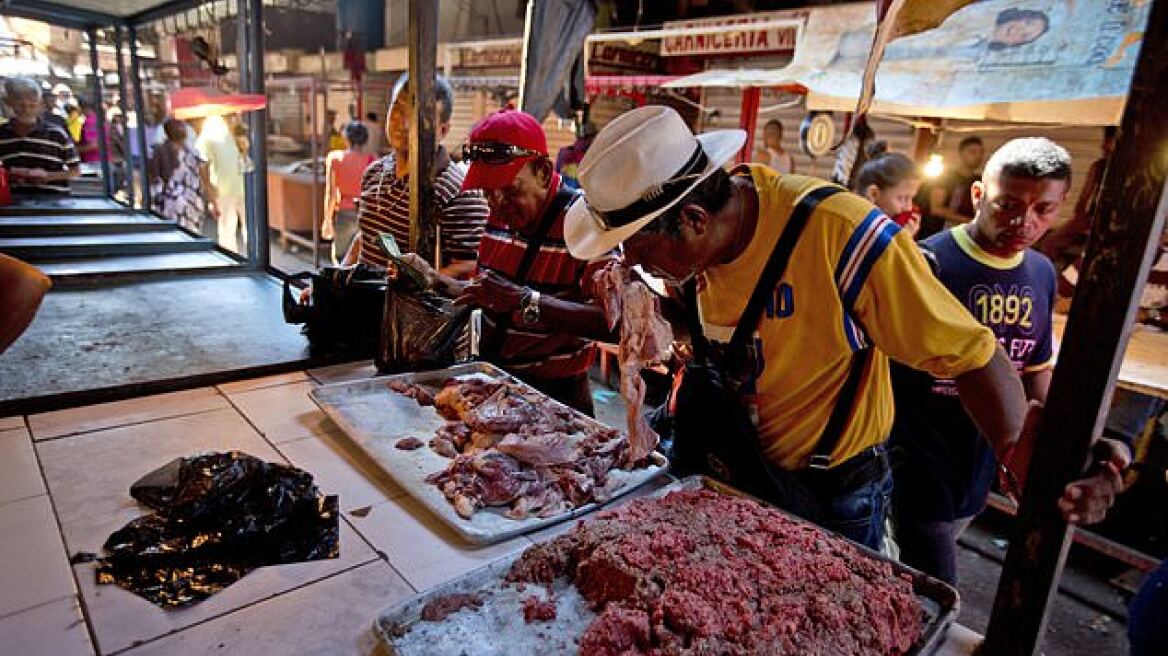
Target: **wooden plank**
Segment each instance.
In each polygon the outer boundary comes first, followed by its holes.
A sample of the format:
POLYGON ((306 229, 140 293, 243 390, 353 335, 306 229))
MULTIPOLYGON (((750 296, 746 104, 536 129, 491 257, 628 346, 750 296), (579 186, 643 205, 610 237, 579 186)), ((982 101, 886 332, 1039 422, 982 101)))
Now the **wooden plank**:
POLYGON ((437 71, 438 16, 439 6, 438 0, 416 0, 409 4, 408 16, 409 68, 409 86, 414 102, 410 125, 409 187, 410 213, 410 250, 430 261, 434 261, 436 219, 433 206, 434 182, 432 175, 436 153, 435 96, 435 78, 437 71))
MULTIPOLYGON (((1128 342, 1117 380, 1117 387, 1147 395, 1168 399, 1168 333, 1153 327, 1139 326, 1134 329, 1128 342)), ((1054 333, 1056 344, 1061 344, 1066 320, 1064 316, 1055 314, 1054 333)))
POLYGON ((1158 245, 1168 204, 1163 146, 1168 143, 1168 109, 1163 90, 1168 88, 1168 67, 1162 66, 1168 55, 1168 0, 1156 0, 1151 8, 1114 153, 1104 175, 1098 212, 1050 391, 1018 517, 1001 578, 982 653, 1007 656, 1039 654, 1049 609, 1069 546, 1069 528, 1055 506, 1067 483, 1079 476, 1105 419, 1142 288, 1158 245))

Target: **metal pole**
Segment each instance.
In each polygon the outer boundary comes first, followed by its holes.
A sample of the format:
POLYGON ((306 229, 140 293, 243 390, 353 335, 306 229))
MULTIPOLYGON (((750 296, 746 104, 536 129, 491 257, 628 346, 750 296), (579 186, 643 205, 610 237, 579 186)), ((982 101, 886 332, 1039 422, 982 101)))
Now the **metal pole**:
POLYGON ((103 101, 104 96, 102 75, 99 69, 99 60, 97 48, 96 28, 91 27, 86 30, 90 45, 90 55, 91 71, 93 78, 93 104, 97 120, 99 152, 100 156, 103 185, 107 197, 112 197, 113 193, 110 160, 110 152, 103 101))
MULTIPOLYGON (((322 123, 320 136, 324 138, 324 147, 314 152, 311 169, 313 178, 311 198, 313 211, 312 215, 313 255, 314 268, 319 268, 320 264, 319 259, 320 246, 319 242, 323 217, 323 193, 319 173, 316 164, 316 156, 322 152, 326 160, 331 144, 331 134, 334 124, 330 123, 326 126, 322 123), (324 132, 327 126, 327 134, 324 132)), ((319 51, 321 75, 321 94, 324 117, 328 116, 329 109, 328 96, 329 81, 325 50, 322 46, 319 51)))
MULTIPOLYGON (((123 124, 126 128, 123 132, 123 152, 129 156, 129 161, 122 162, 126 173, 127 192, 130 208, 135 206, 135 188, 133 162, 133 150, 129 141, 131 137, 128 128, 128 121, 129 117, 127 101, 128 93, 126 72, 123 55, 123 39, 121 26, 114 26, 115 44, 115 54, 117 62, 119 95, 118 105, 122 115, 123 124)), ((148 186, 149 181, 143 178, 143 184, 148 186)), ((144 159, 146 155, 144 151, 140 156, 144 159)))
POLYGON ((408 82, 414 102, 410 124, 409 163, 410 251, 432 262, 435 251, 433 242, 434 228, 438 218, 434 216, 434 180, 432 174, 436 151, 436 68, 438 33, 438 0, 418 0, 409 4, 408 18, 409 68, 410 73, 408 82))
POLYGON ((1168 87, 1168 69, 1163 63, 1168 55, 1168 0, 1156 0, 1151 7, 1114 151, 1104 171, 1092 231, 1034 449, 1024 491, 981 653, 1008 656, 1029 656, 1040 653, 1050 604, 1055 594, 1070 543, 1069 528, 1055 505, 1068 483, 1078 477, 1091 456, 1094 439, 1102 430, 1145 282, 1158 247, 1168 208, 1168 168, 1163 157, 1168 144, 1168 105, 1163 102, 1163 90, 1168 87))
POLYGON ((151 207, 150 187, 148 177, 148 151, 146 139, 146 125, 144 101, 141 73, 141 63, 137 49, 137 33, 136 28, 132 24, 128 28, 128 34, 131 62, 131 72, 134 91, 134 103, 138 127, 136 135, 141 155, 141 169, 143 184, 142 192, 143 206, 147 208, 151 207))
MULTIPOLYGON (((323 129, 318 130, 316 106, 317 96, 317 84, 315 78, 310 82, 310 118, 312 135, 310 152, 311 162, 310 166, 312 181, 310 197, 311 206, 313 262, 314 268, 319 268, 319 226, 321 208, 317 202, 317 192, 320 182, 319 173, 316 164, 320 149, 319 141, 320 133, 323 129)), ((327 114, 327 104, 324 112, 327 114)), ((327 96, 325 96, 325 102, 327 103, 327 96)), ((320 127, 323 128, 323 122, 320 127)))
MULTIPOLYGON (((254 169, 252 175, 254 181, 248 204, 247 230, 248 234, 248 256, 251 267, 258 270, 267 270, 269 263, 269 233, 267 183, 267 110, 261 109, 247 114, 247 120, 252 141, 251 146, 254 169)), ((265 95, 263 8, 263 0, 247 0, 248 7, 249 75, 248 93, 265 95)))

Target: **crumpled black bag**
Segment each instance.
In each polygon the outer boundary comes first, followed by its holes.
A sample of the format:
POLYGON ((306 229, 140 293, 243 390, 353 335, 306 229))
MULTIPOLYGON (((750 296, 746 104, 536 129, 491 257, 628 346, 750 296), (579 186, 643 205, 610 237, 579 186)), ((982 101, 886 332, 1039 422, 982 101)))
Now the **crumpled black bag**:
POLYGON ((157 512, 133 520, 107 538, 104 547, 110 554, 98 559, 97 583, 116 584, 166 609, 180 608, 202 600, 239 580, 252 570, 262 566, 339 557, 339 517, 337 496, 322 496, 309 473, 290 466, 265 462, 240 451, 210 453, 175 460, 143 477, 131 486, 130 495, 157 512))
POLYGON ((291 276, 285 280, 282 306, 285 322, 293 324, 303 324, 303 332, 314 355, 339 356, 361 359, 374 357, 378 347, 386 284, 386 268, 360 263, 350 267, 326 267, 317 272, 305 272, 291 276), (311 281, 311 303, 301 305, 297 300, 298 292, 294 287, 295 282, 305 283, 311 281))
POLYGON ((456 306, 452 300, 435 293, 401 285, 391 287, 386 291, 381 343, 375 364, 380 373, 397 373, 444 368, 469 358, 468 329, 472 309, 465 306, 456 306))

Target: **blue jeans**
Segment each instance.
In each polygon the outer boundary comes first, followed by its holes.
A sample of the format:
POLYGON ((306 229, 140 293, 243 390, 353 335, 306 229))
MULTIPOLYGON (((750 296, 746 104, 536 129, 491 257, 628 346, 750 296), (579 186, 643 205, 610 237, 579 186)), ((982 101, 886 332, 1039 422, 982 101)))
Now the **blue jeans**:
POLYGON ((1164 561, 1158 569, 1148 574, 1129 607, 1128 635, 1132 656, 1150 656, 1168 653, 1168 604, 1168 561, 1164 561))
MULTIPOLYGON (((893 487, 892 473, 884 446, 879 445, 861 454, 855 458, 874 458, 876 462, 861 475, 841 487, 827 492, 826 487, 813 481, 808 484, 818 498, 820 523, 823 527, 841 534, 854 541, 876 550, 880 549, 885 533, 885 521, 888 515, 893 487)), ((849 466, 850 461, 837 466, 844 469, 849 466)), ((830 476, 834 469, 827 471, 826 476, 830 476)))
POLYGON ((1109 436, 1122 440, 1130 448, 1143 433, 1149 420, 1161 414, 1165 409, 1165 401, 1160 398, 1146 395, 1120 388, 1116 388, 1105 425, 1105 431, 1109 436))

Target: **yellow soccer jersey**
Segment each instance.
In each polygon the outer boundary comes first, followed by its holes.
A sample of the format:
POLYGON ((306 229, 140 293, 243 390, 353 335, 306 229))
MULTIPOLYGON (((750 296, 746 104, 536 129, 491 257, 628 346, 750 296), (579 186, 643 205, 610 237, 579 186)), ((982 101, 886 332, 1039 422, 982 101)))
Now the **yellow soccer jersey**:
MULTIPOLYGON (((840 193, 822 202, 809 221, 755 333, 756 351, 761 354, 761 370, 751 394, 763 447, 773 463, 787 469, 804 468, 827 423, 849 370, 854 351, 873 344, 876 350, 860 384, 857 400, 832 458, 833 466, 887 439, 893 420, 894 405, 889 374, 889 357, 939 378, 952 378, 987 365, 997 345, 992 332, 974 320, 934 276, 911 238, 874 206, 855 194, 840 193)), ((732 262, 708 269, 698 305, 708 339, 727 342, 798 199, 827 182, 806 176, 780 175, 763 165, 737 168, 735 174, 751 175, 759 195, 759 217, 755 234, 744 252, 732 262)))

